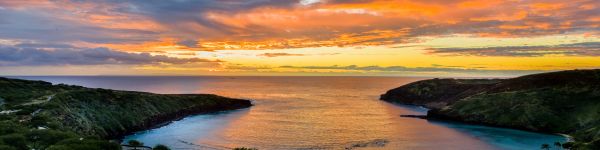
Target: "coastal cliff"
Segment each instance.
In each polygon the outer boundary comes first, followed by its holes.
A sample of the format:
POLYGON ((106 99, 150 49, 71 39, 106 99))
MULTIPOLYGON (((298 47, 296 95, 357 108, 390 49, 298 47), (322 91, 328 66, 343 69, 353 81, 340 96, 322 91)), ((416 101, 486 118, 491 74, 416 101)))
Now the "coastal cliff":
POLYGON ((468 96, 476 94, 481 92, 488 87, 500 82, 500 79, 439 79, 424 80, 415 82, 390 90, 381 96, 381 99, 390 102, 423 106, 432 109, 440 109, 457 101, 468 96))
POLYGON ((3 102, 0 106, 0 142, 0 149, 7 147, 11 149, 49 149, 58 145, 65 147, 76 145, 75 147, 87 144, 91 149, 110 149, 118 147, 107 148, 99 145, 119 145, 102 139, 114 139, 133 132, 152 128, 190 115, 236 109, 245 108, 252 106, 251 102, 247 100, 235 99, 207 94, 156 94, 152 93, 89 88, 69 85, 55 85, 42 81, 33 81, 3 78, 0 77, 0 98, 3 102), (56 137, 49 137, 41 144, 30 139, 34 138, 41 139, 37 134, 31 138, 33 132, 51 132, 62 136, 56 137), (88 143, 67 142, 61 144, 61 139, 66 140, 76 138, 91 137, 86 139, 95 140, 88 143), (24 138, 21 144, 14 144, 10 141, 15 137, 4 137, 4 135, 16 136, 17 139, 24 138))
POLYGON ((600 149, 600 70, 571 70, 564 71, 529 75, 510 79, 434 79, 419 81, 391 90, 381 96, 382 100, 389 102, 424 106, 431 109, 427 114, 427 119, 440 119, 460 121, 471 123, 528 130, 549 133, 563 133, 571 135, 577 141, 574 146, 579 149, 600 149))

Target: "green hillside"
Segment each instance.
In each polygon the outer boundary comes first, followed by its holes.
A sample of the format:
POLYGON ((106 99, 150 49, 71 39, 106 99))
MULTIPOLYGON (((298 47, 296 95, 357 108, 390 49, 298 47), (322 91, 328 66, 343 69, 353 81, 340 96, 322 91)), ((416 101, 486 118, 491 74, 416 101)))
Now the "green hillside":
POLYGON ((443 102, 443 106, 429 107, 428 117, 432 119, 447 119, 487 125, 506 127, 551 133, 564 133, 572 135, 576 141, 575 146, 579 149, 600 149, 600 70, 573 70, 530 75, 509 79, 499 80, 488 80, 482 84, 480 79, 475 80, 463 79, 436 79, 420 81, 391 90, 382 96, 382 100, 393 102, 428 106, 433 103, 439 103, 443 102), (440 80, 445 81, 440 84, 440 80))
POLYGON ((47 82, 0 78, 0 149, 93 149, 120 149, 119 144, 105 140, 112 139, 137 131, 146 129, 193 114, 245 108, 252 105, 249 101, 222 97, 214 95, 202 94, 181 94, 175 95, 101 89, 97 89, 66 85, 53 85, 47 82))

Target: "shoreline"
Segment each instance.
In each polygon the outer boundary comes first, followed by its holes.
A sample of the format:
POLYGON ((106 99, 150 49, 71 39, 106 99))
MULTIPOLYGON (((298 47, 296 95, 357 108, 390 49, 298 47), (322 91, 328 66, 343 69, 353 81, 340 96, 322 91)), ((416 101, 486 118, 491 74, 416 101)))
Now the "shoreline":
POLYGON ((600 69, 588 69, 580 70, 576 69, 526 75, 501 80, 479 79, 457 79, 453 78, 420 80, 391 89, 380 96, 380 100, 397 103, 401 102, 431 108, 427 113, 427 119, 431 120, 454 121, 471 124, 521 130, 540 133, 558 135, 565 138, 571 147, 578 149, 600 149, 598 133, 600 129, 598 125, 599 118, 595 116, 600 104, 594 100, 598 99, 600 88, 597 83, 600 83, 600 69), (586 120, 584 123, 578 120, 586 120))
POLYGON ((430 116, 430 112, 428 111, 434 110, 423 105, 413 104, 398 102, 390 102, 390 103, 400 107, 407 108, 407 106, 417 106, 422 107, 428 110, 426 114, 424 115, 405 114, 401 114, 400 117, 407 118, 421 119, 429 121, 437 121, 450 123, 454 122, 455 123, 460 123, 464 124, 481 126, 499 128, 516 130, 530 132, 543 134, 552 135, 556 135, 560 136, 565 137, 567 142, 575 142, 573 136, 563 133, 556 133, 540 131, 526 129, 524 128, 518 128, 505 126, 501 126, 489 124, 475 122, 471 122, 463 121, 456 119, 451 119, 439 118, 430 116))
POLYGON ((155 129, 166 126, 176 121, 178 121, 188 117, 199 115, 203 115, 207 114, 224 112, 235 111, 239 110, 248 109, 255 105, 248 99, 248 103, 240 104, 236 106, 232 106, 224 109, 222 108, 218 108, 198 109, 198 107, 194 107, 182 110, 176 112, 152 117, 148 120, 145 120, 142 125, 131 128, 126 131, 122 133, 108 136, 108 140, 116 140, 120 142, 127 136, 133 135, 137 132, 155 129))
POLYGON ((573 136, 566 134, 560 133, 556 133, 556 134, 564 137, 567 138, 567 142, 576 142, 573 136))

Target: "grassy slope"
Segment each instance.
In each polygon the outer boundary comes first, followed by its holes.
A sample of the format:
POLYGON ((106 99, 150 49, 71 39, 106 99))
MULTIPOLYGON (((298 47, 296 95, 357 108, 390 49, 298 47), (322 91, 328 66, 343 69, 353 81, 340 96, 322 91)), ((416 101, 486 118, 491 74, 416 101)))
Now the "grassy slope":
MULTIPOLYGON (((460 97, 450 102, 447 106, 435 108, 429 112, 429 116, 438 118, 458 120, 468 122, 546 132, 559 133, 567 133, 574 136, 576 140, 580 142, 578 146, 582 149, 588 148, 592 149, 599 148, 600 140, 600 70, 575 70, 531 75, 506 80, 486 86, 475 85, 462 91, 479 91, 477 92, 470 92, 466 95, 462 92, 452 92, 458 89, 446 89, 449 85, 429 87, 435 89, 439 92, 450 91, 446 97, 460 97)), ((404 93, 391 91, 381 97, 388 101, 396 101, 414 104, 421 104, 398 98, 403 96, 390 96, 404 93)), ((423 88, 407 84, 403 89, 418 89, 423 88)), ((434 96, 434 101, 445 99, 434 96)), ((434 80, 426 80, 421 82, 439 82, 434 80)))
POLYGON ((98 135, 104 137, 117 137, 132 131, 143 130, 165 122, 192 114, 236 109, 248 107, 251 105, 249 101, 232 99, 222 97, 214 95, 165 95, 137 92, 131 92, 97 89, 89 89, 87 90, 79 90, 56 95, 47 105, 51 105, 56 109, 51 109, 42 113, 52 117, 55 120, 62 122, 62 127, 66 128, 71 131, 88 135, 98 135))
MULTIPOLYGON (((0 106, 0 110, 19 110, 18 112, 9 114, 0 114, 0 133, 6 130, 5 134, 30 134, 31 128, 48 127, 50 131, 65 132, 71 135, 94 136, 105 138, 114 138, 135 131, 141 130, 192 114, 237 109, 251 106, 250 101, 222 97, 214 95, 202 94, 181 94, 175 95, 101 89, 96 89, 65 85, 53 85, 47 82, 0 78, 0 97, 6 103, 0 106), (15 125, 24 130, 3 129, 1 126, 15 125)), ((2 136, 0 136, 0 150, 2 147, 2 136)))
POLYGON ((418 81, 390 90, 381 96, 381 99, 386 101, 400 103, 419 105, 425 106, 429 108, 441 108, 456 101, 471 95, 482 92, 482 90, 501 81, 500 79, 432 79, 428 80, 418 81))

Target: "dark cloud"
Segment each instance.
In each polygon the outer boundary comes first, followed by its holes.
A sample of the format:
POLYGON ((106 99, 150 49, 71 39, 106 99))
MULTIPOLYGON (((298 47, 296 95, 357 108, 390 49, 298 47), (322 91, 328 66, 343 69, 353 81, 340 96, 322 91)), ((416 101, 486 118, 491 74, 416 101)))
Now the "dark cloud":
POLYGON ((491 70, 477 69, 453 67, 431 66, 433 67, 416 67, 394 66, 383 67, 381 66, 359 66, 355 65, 341 66, 335 65, 333 66, 280 66, 280 68, 303 69, 328 70, 356 71, 365 71, 370 72, 368 71, 385 72, 442 72, 453 73, 451 72, 458 73, 507 73, 520 74, 527 73, 544 72, 540 70, 491 70))
POLYGON ((74 46, 67 44, 63 44, 45 43, 36 43, 27 42, 23 43, 20 43, 15 45, 15 47, 26 48, 52 48, 50 49, 61 48, 63 49, 68 48, 75 48, 74 46))
POLYGON ((0 46, 0 66, 41 66, 64 65, 97 65, 116 64, 135 65, 158 64, 183 64, 203 62, 217 62, 209 60, 196 58, 177 58, 160 55, 156 55, 154 56, 147 53, 131 53, 116 51, 106 48, 76 48, 74 47, 45 50, 48 48, 32 47, 28 44, 25 45, 19 44, 23 47, 15 46, 0 46))
POLYGON ((322 53, 308 54, 304 54, 288 53, 263 53, 256 56, 270 57, 274 57, 289 56, 320 56, 333 55, 337 55, 341 53, 322 53))
POLYGON ((182 45, 190 48, 198 48, 198 41, 196 40, 184 40, 177 42, 178 45, 182 45))
POLYGON ((260 54, 257 56, 272 57, 288 56, 305 56, 304 54, 300 54, 284 53, 262 53, 264 54, 260 54))
POLYGON ((336 65, 332 66, 279 66, 282 68, 288 68, 309 69, 325 69, 342 70, 363 71, 413 71, 434 72, 459 71, 473 71, 477 69, 450 68, 436 67, 418 67, 412 68, 401 66, 390 66, 386 67, 376 66, 359 66, 355 65, 343 66, 339 66, 336 65))
POLYGON ((229 65, 231 66, 227 66, 224 68, 228 70, 232 70, 249 71, 253 71, 268 70, 273 68, 266 66, 251 66, 235 65, 229 65))
POLYGON ((298 0, 250 0, 246 1, 230 0, 193 0, 175 1, 153 0, 148 1, 144 0, 139 0, 135 1, 116 1, 119 3, 127 3, 127 5, 119 5, 124 13, 134 13, 149 17, 162 24, 170 27, 176 31, 182 33, 193 34, 196 38, 204 36, 215 36, 209 34, 231 34, 241 29, 230 25, 217 22, 209 18, 210 16, 205 14, 208 12, 212 12, 233 14, 248 11, 259 7, 284 8, 294 6, 298 4, 298 0), (212 30, 212 33, 194 29, 189 27, 188 24, 195 24, 212 30))
POLYGON ((463 55, 486 56, 514 56, 529 57, 533 57, 556 54, 559 55, 565 55, 588 56, 600 56, 600 42, 586 42, 582 43, 566 44, 547 46, 515 46, 493 47, 471 48, 431 48, 427 49, 429 53, 433 54, 450 55, 463 55))
MULTIPOLYGON (((129 44, 155 40, 159 38, 157 31, 124 28, 106 27, 100 26, 87 22, 83 22, 71 19, 48 15, 54 13, 60 13, 58 12, 44 12, 40 10, 35 10, 24 12, 22 10, 6 9, 0 9, 0 18, 4 23, 0 23, 0 38, 7 39, 14 39, 47 43, 53 43, 75 42, 79 41, 93 43, 98 43, 102 44, 107 43, 114 44, 125 43, 129 44)), ((61 14, 52 14, 56 16, 61 14)))

